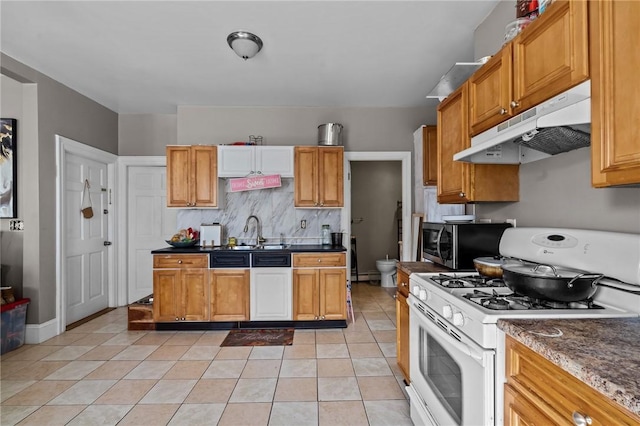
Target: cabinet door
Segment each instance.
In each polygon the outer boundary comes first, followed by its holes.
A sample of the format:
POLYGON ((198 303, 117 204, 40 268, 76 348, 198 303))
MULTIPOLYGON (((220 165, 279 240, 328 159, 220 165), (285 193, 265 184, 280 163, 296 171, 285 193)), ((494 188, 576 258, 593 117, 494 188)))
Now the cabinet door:
POLYGON ((426 126, 422 128, 423 132, 423 186, 436 185, 437 181, 437 163, 438 159, 437 154, 437 126, 426 126))
POLYGON ((197 207, 217 207, 217 153, 216 146, 192 146, 192 162, 190 186, 192 192, 192 196, 193 205, 197 207))
POLYGON ((318 151, 317 147, 295 147, 294 152, 294 166, 295 170, 294 183, 295 202, 294 203, 296 207, 314 207, 318 205, 318 188, 317 184, 318 178, 318 151))
MULTIPOLYGON (((552 3, 541 17, 533 22, 513 40, 513 99, 517 104, 513 112, 517 114, 530 108, 584 81, 589 78, 588 37, 588 24, 587 9, 590 2, 577 0, 565 1, 558 1, 552 3)), ((637 50, 637 45, 628 44, 631 52, 637 50)), ((637 34, 637 21, 636 26, 628 29, 637 34)))
POLYGON ((469 186, 470 175, 469 177, 470 166, 466 163, 453 161, 454 154, 465 149, 470 146, 468 123, 468 83, 465 82, 462 86, 452 93, 438 106, 437 117, 437 125, 438 141, 437 145, 438 155, 438 173, 437 182, 439 203, 462 203, 470 201, 469 186))
POLYGON ((318 156, 319 166, 318 186, 319 202, 320 207, 343 207, 344 203, 344 197, 343 193, 344 189, 344 155, 344 151, 342 147, 320 147, 318 156))
POLYGON ((346 270, 343 268, 328 269, 319 269, 320 294, 319 297, 319 314, 321 319, 330 320, 339 320, 346 319, 347 310, 346 295, 346 270))
POLYGON ((303 321, 304 320, 317 320, 319 315, 318 309, 319 307, 319 277, 316 269, 293 269, 293 320, 303 321))
POLYGON ((209 321, 208 293, 208 269, 186 269, 181 271, 181 300, 182 306, 180 319, 184 321, 209 321))
POLYGON ((469 78, 469 119, 472 137, 498 124, 511 116, 510 102, 512 98, 512 69, 511 44, 508 44, 469 78))
POLYGON ((166 158, 167 200, 167 207, 186 207, 191 205, 190 183, 190 146, 166 146, 166 158))
POLYGON ((180 284, 181 276, 179 269, 155 269, 153 272, 153 292, 154 296, 153 309, 154 322, 171 322, 180 320, 179 313, 180 296, 181 292, 180 284))
POLYGON ((213 269, 210 275, 210 317, 211 321, 249 321, 249 287, 250 277, 248 269, 241 270, 225 269, 213 269))
POLYGON ((640 32, 637 27, 640 20, 640 1, 591 1, 589 10, 591 55, 592 121, 591 128, 592 186, 599 187, 634 184, 640 183, 640 144, 638 140, 638 117, 640 117, 640 103, 637 95, 640 91, 640 80, 637 75, 640 63, 637 51, 640 44, 640 32))
POLYGON ((250 271, 250 319, 253 321, 284 321, 292 319, 292 279, 291 268, 252 268, 250 271))
POLYGON ((397 363, 402 373, 406 383, 410 383, 409 374, 409 307, 407 304, 407 297, 399 291, 396 294, 396 314, 397 336, 397 363))
POLYGON ((244 177, 256 171, 254 155, 255 155, 255 146, 237 146, 229 145, 227 146, 218 146, 218 177, 244 177))
POLYGON ((255 150, 255 157, 256 171, 260 172, 265 175, 279 174, 283 177, 294 177, 294 162, 293 147, 289 146, 257 146, 255 150))
POLYGON ((551 425, 557 423, 547 417, 542 411, 532 404, 518 392, 510 386, 505 384, 504 387, 504 422, 505 426, 520 426, 551 425))

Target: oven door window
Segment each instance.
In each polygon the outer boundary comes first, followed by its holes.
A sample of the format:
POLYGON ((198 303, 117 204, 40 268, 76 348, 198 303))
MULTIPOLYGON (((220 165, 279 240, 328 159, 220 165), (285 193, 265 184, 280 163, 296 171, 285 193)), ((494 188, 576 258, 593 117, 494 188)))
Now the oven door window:
POLYGON ((421 333, 420 338, 420 345, 428 356, 422 358, 420 364, 420 370, 422 374, 442 405, 456 422, 460 426, 462 415, 462 376, 460 367, 452 356, 429 334, 425 333, 421 333))

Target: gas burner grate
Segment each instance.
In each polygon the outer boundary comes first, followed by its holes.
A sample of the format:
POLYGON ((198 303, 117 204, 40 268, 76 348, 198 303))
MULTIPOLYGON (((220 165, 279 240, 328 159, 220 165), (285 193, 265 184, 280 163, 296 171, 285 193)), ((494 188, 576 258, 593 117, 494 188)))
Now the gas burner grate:
POLYGON ((514 293, 503 295, 498 294, 494 289, 491 293, 479 290, 473 290, 473 292, 467 293, 461 296, 464 298, 487 309, 494 310, 537 310, 560 309, 605 309, 601 306, 595 304, 592 298, 575 302, 562 302, 536 299, 514 293))
POLYGON ((477 288, 500 287, 505 287, 504 281, 500 279, 495 279, 484 277, 480 275, 474 275, 462 276, 454 274, 441 274, 429 278, 435 283, 446 288, 477 288))

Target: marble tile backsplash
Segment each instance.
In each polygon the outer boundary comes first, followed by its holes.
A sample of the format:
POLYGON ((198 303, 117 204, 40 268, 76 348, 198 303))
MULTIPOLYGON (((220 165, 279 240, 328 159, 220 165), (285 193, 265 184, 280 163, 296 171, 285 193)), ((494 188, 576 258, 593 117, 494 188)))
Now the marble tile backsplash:
POLYGON ((282 187, 231 193, 228 178, 220 181, 224 184, 225 198, 225 204, 223 209, 182 209, 177 212, 177 225, 178 229, 191 227, 198 230, 202 223, 219 223, 223 225, 223 238, 226 243, 229 236, 237 237, 239 243, 253 244, 256 239, 256 224, 254 220, 250 222, 248 232, 243 232, 247 218, 251 215, 255 215, 260 219, 263 237, 267 239, 267 243, 278 244, 282 233, 286 243, 297 244, 321 244, 321 225, 329 224, 332 232, 339 232, 341 224, 341 209, 302 209, 294 207, 294 190, 293 179, 286 179, 282 178, 282 187), (300 225, 302 220, 306 220, 306 228, 302 229, 300 225))

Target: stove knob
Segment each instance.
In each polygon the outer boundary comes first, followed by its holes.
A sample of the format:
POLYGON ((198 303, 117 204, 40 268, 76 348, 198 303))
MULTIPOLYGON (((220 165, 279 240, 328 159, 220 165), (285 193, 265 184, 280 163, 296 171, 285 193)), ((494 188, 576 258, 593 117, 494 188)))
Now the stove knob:
POLYGON ((462 313, 460 312, 455 312, 457 313, 453 314, 453 324, 456 326, 460 326, 464 325, 464 318, 462 313))
POLYGON ((445 305, 442 310, 444 318, 450 319, 452 316, 453 315, 452 308, 450 305, 445 305))
POLYGON ((419 292, 419 299, 423 301, 426 301, 428 297, 427 291, 423 289, 422 288, 419 292))
POLYGON ((413 288, 413 292, 411 292, 415 295, 418 295, 420 290, 420 286, 416 285, 413 288))

